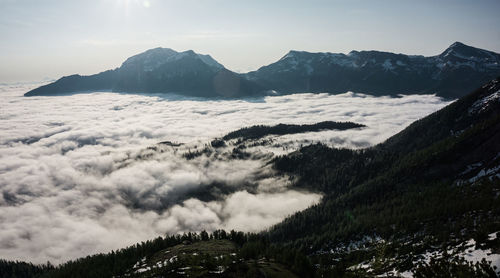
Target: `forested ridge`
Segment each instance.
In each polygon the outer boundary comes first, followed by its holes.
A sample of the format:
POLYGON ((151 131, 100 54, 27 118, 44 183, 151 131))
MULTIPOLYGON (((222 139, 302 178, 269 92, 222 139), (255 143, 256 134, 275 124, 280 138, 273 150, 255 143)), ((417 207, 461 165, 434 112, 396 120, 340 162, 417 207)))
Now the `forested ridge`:
MULTIPOLYGON (((319 256, 325 252, 346 243, 359 241, 367 236, 378 237, 392 245, 391 257, 398 259, 381 270, 382 274, 393 267, 400 269, 410 269, 411 265, 400 265, 405 261, 412 263, 419 244, 422 252, 432 246, 448 246, 473 238, 478 242, 491 245, 498 250, 498 240, 488 241, 486 235, 500 230, 500 203, 498 199, 500 188, 499 176, 494 174, 486 178, 483 174, 498 168, 500 160, 500 104, 498 100, 482 103, 500 91, 497 79, 445 108, 414 123, 385 142, 369 149, 359 150, 333 149, 320 144, 305 147, 292 154, 275 159, 275 168, 297 177, 299 181, 294 185, 326 193, 320 204, 293 215, 271 229, 269 234, 272 241, 283 243, 319 256), (482 165, 476 169, 472 169, 471 165, 482 165)), ((352 265, 374 257, 370 252, 360 251, 353 259, 352 252, 338 252, 336 259, 352 265)))
POLYGON ((344 130, 356 128, 360 128, 364 127, 364 125, 351 122, 344 122, 324 121, 319 123, 311 124, 304 124, 300 125, 290 124, 280 124, 272 126, 262 125, 257 125, 243 128, 229 133, 221 139, 228 140, 239 138, 242 140, 255 139, 259 139, 268 135, 281 135, 301 133, 322 131, 327 130, 344 130))
MULTIPOLYGON (((440 220, 438 216, 448 219, 454 217, 461 218, 464 213, 483 209, 500 215, 496 197, 498 189, 498 179, 489 179, 476 186, 457 186, 457 182, 474 175, 477 171, 461 177, 467 166, 479 162, 485 165, 495 166, 499 164, 500 143, 500 103, 493 103, 487 110, 479 114, 468 113, 468 108, 476 101, 493 90, 498 89, 498 85, 489 90, 480 89, 468 96, 429 116, 414 123, 404 130, 381 144, 368 149, 360 150, 333 149, 320 144, 307 146, 294 153, 275 159, 275 166, 278 170, 300 177, 296 186, 318 190, 326 194, 322 203, 307 210, 296 214, 275 227, 270 233, 273 239, 286 241, 305 234, 317 234, 324 231, 341 235, 324 235, 326 242, 335 239, 344 240, 357 233, 362 234, 372 232, 394 234, 393 229, 405 234, 404 227, 416 224, 421 228, 422 221, 440 220), (301 230, 301 227, 314 227, 309 231, 301 230), (296 231, 290 232, 281 232, 289 228, 296 231), (430 218, 421 217, 428 214, 430 218)), ((499 229, 498 219, 489 218, 489 223, 499 229)), ((442 226, 442 222, 436 221, 435 225, 442 226)), ((319 240, 318 246, 325 244, 319 240)))

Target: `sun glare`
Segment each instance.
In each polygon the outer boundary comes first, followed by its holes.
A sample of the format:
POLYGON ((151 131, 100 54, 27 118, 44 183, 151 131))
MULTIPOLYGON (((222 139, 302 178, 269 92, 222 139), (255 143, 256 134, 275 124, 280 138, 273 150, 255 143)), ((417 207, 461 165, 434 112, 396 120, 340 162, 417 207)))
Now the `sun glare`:
POLYGON ((141 7, 148 8, 151 6, 151 2, 148 0, 116 0, 116 6, 120 7, 121 8, 125 10, 126 15, 129 15, 132 9, 141 7))

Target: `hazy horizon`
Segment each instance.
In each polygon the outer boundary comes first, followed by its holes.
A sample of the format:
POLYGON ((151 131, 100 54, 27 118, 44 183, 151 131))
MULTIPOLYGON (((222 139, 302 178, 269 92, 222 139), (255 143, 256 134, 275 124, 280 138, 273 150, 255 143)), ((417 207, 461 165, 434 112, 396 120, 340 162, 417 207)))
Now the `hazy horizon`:
POLYGON ((55 79, 72 74, 91 74, 118 67, 126 58, 155 47, 167 47, 178 51, 193 50, 198 53, 209 54, 227 68, 237 72, 247 72, 276 61, 292 49, 314 52, 348 53, 352 50, 375 50, 417 55, 431 56, 439 54, 456 40, 475 47, 500 52, 500 31, 492 26, 500 26, 500 19, 496 13, 500 8, 500 1, 394 1, 312 1, 305 5, 299 1, 263 1, 241 2, 219 0, 211 1, 108 0, 79 2, 75 1, 22 1, 0 0, 0 34, 2 41, 0 48, 0 82, 33 81, 48 78, 55 79))

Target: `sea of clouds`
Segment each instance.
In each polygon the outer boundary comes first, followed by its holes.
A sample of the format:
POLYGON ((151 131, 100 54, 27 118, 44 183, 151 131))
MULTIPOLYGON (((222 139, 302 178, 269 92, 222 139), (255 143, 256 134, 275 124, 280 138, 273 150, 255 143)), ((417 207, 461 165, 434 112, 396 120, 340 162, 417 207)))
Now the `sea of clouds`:
POLYGON ((22 97, 24 93, 38 84, 0 85, 0 258, 40 263, 48 261, 57 263, 94 253, 105 252, 168 233, 220 229, 232 229, 255 232, 268 228, 296 211, 302 210, 320 201, 320 194, 291 189, 287 178, 274 173, 268 162, 272 153, 282 154, 312 142, 322 142, 335 147, 361 148, 379 143, 416 120, 449 104, 436 96, 374 97, 351 93, 339 95, 317 94, 300 94, 239 100, 210 100, 173 96, 96 93, 51 97, 22 97), (262 159, 232 160, 203 156, 190 160, 185 159, 182 154, 202 146, 214 138, 245 126, 284 123, 295 124, 314 123, 327 120, 336 121, 350 121, 365 124, 366 128, 341 131, 328 131, 275 137, 274 142, 286 147, 267 146, 257 151, 269 154, 262 159), (231 189, 210 199, 192 197, 192 192, 214 184, 222 184, 231 189), (147 156, 145 150, 163 141, 185 143, 180 147, 163 146, 161 152, 151 151, 147 156))

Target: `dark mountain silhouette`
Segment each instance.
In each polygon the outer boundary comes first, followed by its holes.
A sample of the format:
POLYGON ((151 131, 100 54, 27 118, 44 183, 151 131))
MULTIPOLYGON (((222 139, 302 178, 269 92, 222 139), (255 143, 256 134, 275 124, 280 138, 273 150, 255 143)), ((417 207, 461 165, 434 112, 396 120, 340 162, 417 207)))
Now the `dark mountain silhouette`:
POLYGON ((227 69, 208 55, 197 54, 191 50, 179 52, 166 48, 155 48, 129 58, 119 68, 88 76, 73 75, 64 77, 55 82, 35 89, 25 94, 25 96, 45 95, 54 95, 90 91, 110 91, 140 93, 175 93, 183 95, 207 97, 240 97, 264 95, 271 91, 275 91, 280 94, 311 92, 343 93, 349 91, 378 95, 417 94, 435 94, 448 98, 458 98, 484 83, 500 75, 500 54, 472 47, 456 42, 439 55, 430 57, 406 55, 375 51, 353 51, 348 54, 322 53, 312 53, 300 51, 291 51, 278 61, 255 71, 244 74, 238 74, 227 69))
POLYGON ((64 77, 55 82, 35 89, 25 94, 25 96, 46 95, 56 95, 79 92, 92 91, 110 91, 140 93, 175 93, 183 95, 206 97, 236 97, 256 95, 264 90, 254 83, 245 79, 241 75, 228 70, 208 55, 197 54, 191 50, 183 52, 177 52, 168 48, 156 48, 128 58, 119 68, 88 76, 73 75, 64 77))
POLYGON ((351 91, 377 95, 414 94, 435 94, 449 98, 458 98, 468 93, 482 84, 500 75, 500 54, 472 47, 456 42, 439 55, 430 57, 406 55, 375 51, 353 51, 348 54, 324 53, 312 53, 301 51, 291 51, 278 61, 253 72, 246 74, 247 79, 257 82, 267 89, 275 90, 281 93, 318 92, 341 93, 351 91))

